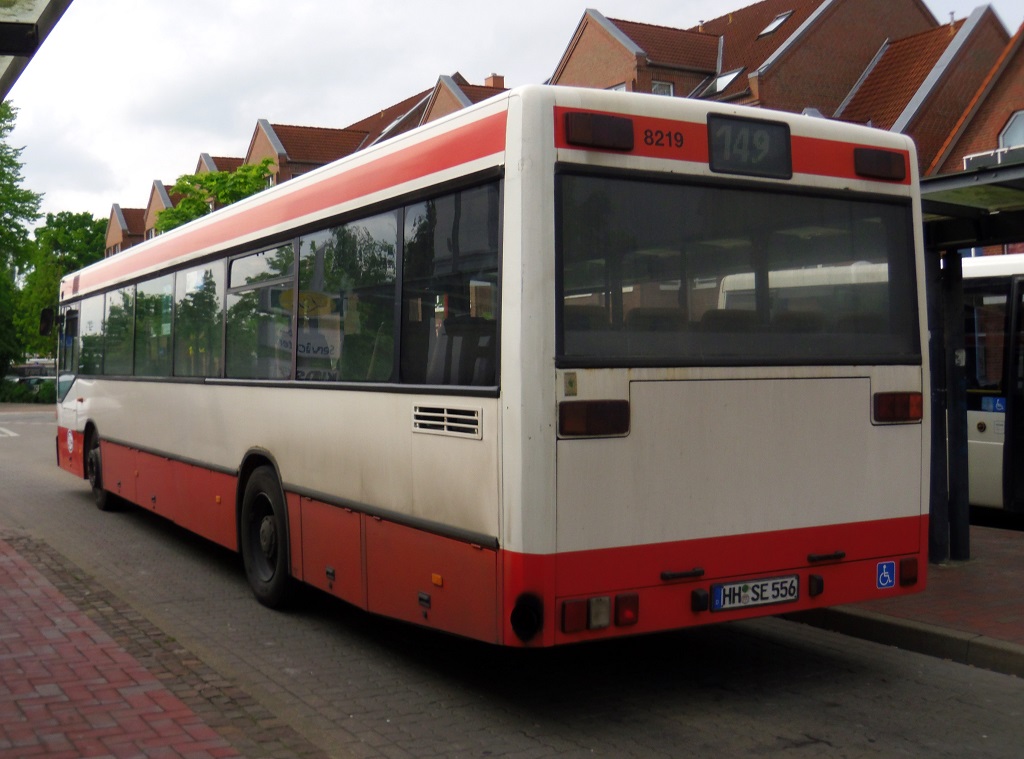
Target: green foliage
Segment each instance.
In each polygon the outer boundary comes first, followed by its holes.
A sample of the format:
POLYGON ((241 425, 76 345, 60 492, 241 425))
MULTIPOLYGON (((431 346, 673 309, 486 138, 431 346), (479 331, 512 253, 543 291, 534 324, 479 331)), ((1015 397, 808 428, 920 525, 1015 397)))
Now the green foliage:
POLYGON ((17 383, 6 380, 0 380, 0 402, 15 403, 25 403, 52 404, 56 402, 56 384, 52 381, 48 381, 35 386, 24 383, 17 383))
POLYGON ((11 362, 24 354, 15 330, 15 316, 20 298, 16 283, 19 272, 24 270, 28 256, 29 240, 27 225, 38 218, 42 195, 21 188, 22 178, 21 148, 12 148, 6 141, 15 125, 16 110, 7 100, 0 103, 0 377, 5 374, 11 362))
POLYGON ((10 365, 22 356, 23 352, 18 341, 14 325, 14 313, 18 297, 17 291, 10 273, 0 270, 0 377, 6 376, 10 365))
POLYGON ((17 110, 8 100, 0 103, 0 268, 8 271, 11 267, 24 268, 29 238, 27 225, 38 218, 42 195, 23 188, 21 153, 24 148, 13 148, 6 142, 14 127, 17 110))
POLYGON ((38 334, 39 316, 43 309, 57 306, 60 279, 67 274, 103 258, 105 243, 106 220, 96 218, 88 213, 59 212, 47 214, 45 224, 35 230, 34 242, 29 245, 28 269, 21 292, 15 321, 19 340, 26 355, 53 356, 56 346, 56 336, 44 337, 38 334))
POLYGON ((171 195, 179 197, 174 207, 163 210, 157 218, 155 225, 156 231, 165 232, 210 213, 210 200, 218 206, 225 206, 261 191, 267 187, 267 181, 272 174, 271 167, 275 164, 269 157, 257 164, 244 164, 233 172, 220 171, 180 176, 170 191, 171 195))

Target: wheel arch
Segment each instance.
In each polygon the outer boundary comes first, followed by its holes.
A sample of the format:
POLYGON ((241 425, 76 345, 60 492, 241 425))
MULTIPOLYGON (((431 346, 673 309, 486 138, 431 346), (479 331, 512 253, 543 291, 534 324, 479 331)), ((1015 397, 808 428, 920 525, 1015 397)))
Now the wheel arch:
POLYGON ((241 516, 246 487, 250 477, 259 467, 268 466, 273 470, 277 484, 280 489, 280 495, 285 508, 285 537, 286 541, 290 539, 290 521, 288 517, 288 505, 279 466, 273 454, 266 449, 258 448, 253 448, 246 452, 239 467, 235 498, 235 514, 234 518, 237 544, 241 550, 241 516))
POLYGON ((98 428, 93 419, 88 419, 83 427, 82 438, 83 453, 82 470, 82 479, 89 479, 87 458, 93 437, 99 437, 98 428))

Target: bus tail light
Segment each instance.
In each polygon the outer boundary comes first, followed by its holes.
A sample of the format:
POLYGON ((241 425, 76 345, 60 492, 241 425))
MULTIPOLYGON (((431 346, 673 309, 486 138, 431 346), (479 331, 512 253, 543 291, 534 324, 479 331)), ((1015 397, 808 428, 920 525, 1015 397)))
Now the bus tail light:
POLYGON ((875 394, 873 400, 874 421, 878 423, 891 423, 918 422, 923 419, 923 397, 921 392, 881 392, 875 394))
POLYGON ((905 587, 917 584, 918 580, 918 561, 917 557, 907 557, 899 560, 899 581, 900 585, 905 587))
POLYGON ((584 400, 582 401, 564 401, 559 404, 559 435, 567 437, 623 436, 628 434, 630 425, 630 409, 629 402, 624 400, 584 400))
POLYGON ((639 622, 639 595, 635 593, 624 593, 614 597, 614 607, 610 596, 600 596, 588 598, 567 600, 562 603, 562 633, 575 633, 587 630, 598 630, 610 627, 613 621, 616 627, 631 626, 639 622))
POLYGON ((636 593, 629 593, 616 596, 615 601, 615 622, 616 626, 629 626, 634 625, 638 622, 639 612, 639 595, 636 593))

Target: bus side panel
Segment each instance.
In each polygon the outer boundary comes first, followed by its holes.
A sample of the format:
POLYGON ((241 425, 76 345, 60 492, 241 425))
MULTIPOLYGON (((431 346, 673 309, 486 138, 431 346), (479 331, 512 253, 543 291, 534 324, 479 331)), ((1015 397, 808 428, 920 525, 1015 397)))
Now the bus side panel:
POLYGON ((173 468, 175 463, 166 458, 137 450, 135 454, 137 476, 136 489, 137 504, 169 518, 173 521, 180 523, 180 513, 182 502, 178 495, 173 468))
POLYGON ((84 433, 64 427, 58 427, 56 443, 58 462, 59 467, 81 478, 85 478, 84 457, 84 433))
POLYGON ((103 468, 103 481, 107 490, 133 503, 150 510, 199 535, 231 550, 238 550, 235 525, 234 498, 237 478, 201 467, 173 460, 107 441, 101 441, 103 468))
POLYGON ((175 462, 173 468, 173 479, 177 484, 177 494, 172 518, 175 522, 207 539, 234 551, 238 550, 237 534, 235 518, 235 494, 237 486, 237 477, 181 462, 175 462))
POLYGON ((296 532, 300 532, 301 572, 305 582, 362 608, 366 608, 365 578, 363 572, 363 563, 361 515, 347 509, 289 493, 288 499, 291 522, 292 546, 296 541, 296 532), (300 530, 296 530, 295 516, 297 512, 300 530))
POLYGON ((499 642, 498 631, 497 551, 429 533, 365 515, 364 522, 366 554, 367 607, 372 612, 488 642, 499 642))
POLYGON ((102 482, 105 489, 133 503, 139 503, 136 490, 136 482, 138 475, 137 450, 101 439, 102 482))

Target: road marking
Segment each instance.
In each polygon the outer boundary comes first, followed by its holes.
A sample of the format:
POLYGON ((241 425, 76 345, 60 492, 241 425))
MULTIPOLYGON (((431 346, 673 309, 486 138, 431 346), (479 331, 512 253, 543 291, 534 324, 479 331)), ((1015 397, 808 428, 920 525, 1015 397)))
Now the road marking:
POLYGON ((0 427, 0 437, 18 437, 18 434, 12 431, 5 428, 0 427))

